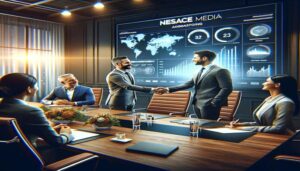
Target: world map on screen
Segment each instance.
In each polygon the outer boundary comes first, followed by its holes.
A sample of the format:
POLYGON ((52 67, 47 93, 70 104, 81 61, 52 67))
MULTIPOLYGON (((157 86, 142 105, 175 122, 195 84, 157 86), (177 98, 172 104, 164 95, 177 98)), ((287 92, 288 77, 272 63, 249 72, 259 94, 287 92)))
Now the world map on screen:
POLYGON ((164 50, 168 52, 170 56, 176 56, 177 54, 176 50, 172 47, 185 37, 181 36, 166 34, 157 34, 156 36, 143 34, 144 33, 139 33, 141 34, 136 34, 130 35, 127 37, 121 40, 121 44, 124 44, 130 49, 134 52, 136 58, 144 51, 150 51, 151 56, 155 56, 159 51, 160 50, 164 50), (146 43, 146 46, 137 46, 142 43, 146 43), (140 48, 142 47, 143 49, 140 48))

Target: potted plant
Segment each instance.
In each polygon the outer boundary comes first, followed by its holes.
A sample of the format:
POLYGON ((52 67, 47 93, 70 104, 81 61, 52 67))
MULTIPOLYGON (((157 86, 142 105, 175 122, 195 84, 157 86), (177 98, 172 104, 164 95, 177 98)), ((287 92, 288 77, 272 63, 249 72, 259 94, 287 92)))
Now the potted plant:
POLYGON ((89 118, 86 123, 87 124, 92 124, 95 129, 98 130, 109 129, 113 126, 120 126, 120 123, 118 119, 112 115, 108 114, 98 114, 94 116, 89 118))

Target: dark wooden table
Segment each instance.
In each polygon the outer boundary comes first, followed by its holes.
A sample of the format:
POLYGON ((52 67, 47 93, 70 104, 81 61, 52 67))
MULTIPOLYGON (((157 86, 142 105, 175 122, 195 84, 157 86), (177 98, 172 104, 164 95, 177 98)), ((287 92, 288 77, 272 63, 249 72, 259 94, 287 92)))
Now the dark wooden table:
MULTIPOLYGON (((134 132, 131 129, 122 127, 113 127, 109 130, 101 131, 102 133, 114 135, 118 132, 124 132, 128 138, 134 139, 130 142, 124 144, 113 142, 110 139, 115 136, 111 136, 73 145, 68 145, 68 147, 92 152, 103 158, 112 158, 120 161, 147 167, 151 169, 176 170, 245 170, 275 148, 287 140, 290 136, 284 135, 262 133, 258 133, 238 143, 210 139, 176 135, 142 130, 134 132), (126 152, 126 147, 133 145, 140 141, 146 141, 167 144, 178 145, 179 149, 174 153, 168 157, 161 157, 152 155, 128 152, 126 152)), ((187 125, 180 125, 169 122, 170 118, 157 120, 157 122, 168 125, 172 124, 177 126, 181 126, 185 127, 187 125)), ((74 128, 82 128, 94 131, 94 129, 90 126, 84 126, 78 123, 70 126, 74 128)), ((90 115, 97 113, 109 112, 107 109, 89 110, 90 115)), ((125 113, 123 111, 110 111, 111 114, 125 113)), ((128 119, 128 117, 123 116, 122 119, 128 119)))

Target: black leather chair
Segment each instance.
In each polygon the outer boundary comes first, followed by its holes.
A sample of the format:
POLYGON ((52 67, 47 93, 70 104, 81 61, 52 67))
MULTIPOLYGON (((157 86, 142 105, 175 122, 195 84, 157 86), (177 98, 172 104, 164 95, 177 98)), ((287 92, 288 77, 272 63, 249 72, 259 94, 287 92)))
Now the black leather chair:
POLYGON ((83 153, 66 158, 58 161, 54 163, 46 164, 39 153, 23 133, 19 126, 15 118, 10 118, 0 117, 0 147, 1 155, 0 162, 1 160, 0 170, 7 170, 11 171, 16 170, 28 170, 32 171, 39 170, 45 170, 49 171, 60 170, 86 170, 95 170, 98 160, 98 156, 90 153, 83 153))

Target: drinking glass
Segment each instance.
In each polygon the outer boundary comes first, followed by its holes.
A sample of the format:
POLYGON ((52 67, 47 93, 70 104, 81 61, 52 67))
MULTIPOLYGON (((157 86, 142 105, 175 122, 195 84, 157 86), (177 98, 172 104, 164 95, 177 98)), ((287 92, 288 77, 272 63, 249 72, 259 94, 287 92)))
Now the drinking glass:
POLYGON ((82 111, 87 111, 88 107, 88 105, 82 105, 81 110, 82 111))
POLYGON ((137 113, 138 114, 134 114, 132 118, 132 125, 133 131, 138 130, 140 130, 141 122, 141 115, 137 113))
POLYGON ((199 120, 197 119, 193 119, 189 121, 190 129, 190 135, 193 137, 198 137, 199 135, 199 120))
POLYGON ((147 126, 152 126, 154 120, 154 116, 152 114, 148 114, 146 113, 145 117, 147 124, 147 126))

